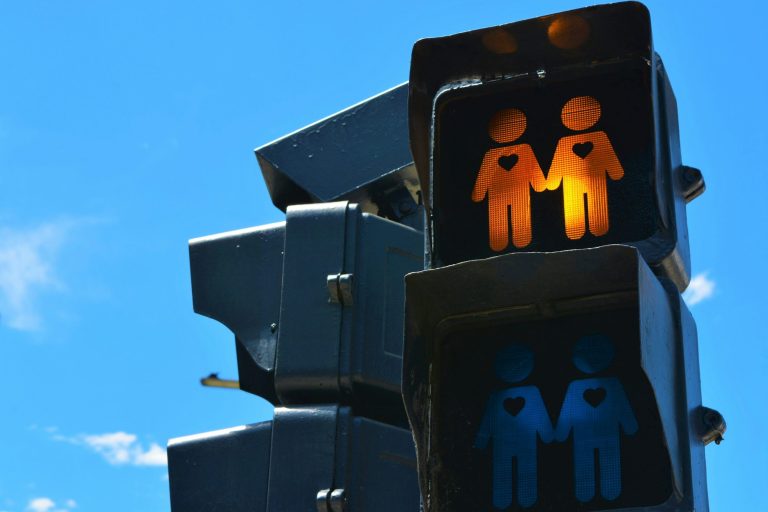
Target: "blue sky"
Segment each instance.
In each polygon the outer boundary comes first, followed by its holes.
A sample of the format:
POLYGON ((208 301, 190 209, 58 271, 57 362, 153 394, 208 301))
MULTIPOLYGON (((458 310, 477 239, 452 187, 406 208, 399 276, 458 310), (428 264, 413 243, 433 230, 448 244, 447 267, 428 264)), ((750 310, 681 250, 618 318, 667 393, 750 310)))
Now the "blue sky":
MULTIPOLYGON (((264 401, 241 392, 201 388, 197 380, 212 371, 236 378, 234 344, 225 327, 192 313, 187 248, 189 238, 282 220, 270 201, 251 149, 406 80, 411 46, 418 39, 514 21, 585 5, 577 1, 435 2, 147 2, 30 1, 0 3, 0 371, 4 385, 0 397, 0 511, 169 511, 164 446, 169 438, 269 419, 272 410, 264 401)), ((687 208, 695 279, 688 298, 698 325, 704 402, 724 412, 730 428, 725 444, 707 447, 710 500, 712 510, 767 510, 768 499, 762 489, 768 479, 768 452, 761 427, 768 422, 765 398, 768 352, 763 331, 766 255, 763 149, 768 141, 764 53, 768 49, 763 2, 738 0, 726 2, 650 1, 656 49, 663 57, 678 98, 684 162, 703 169, 709 190, 687 208)))

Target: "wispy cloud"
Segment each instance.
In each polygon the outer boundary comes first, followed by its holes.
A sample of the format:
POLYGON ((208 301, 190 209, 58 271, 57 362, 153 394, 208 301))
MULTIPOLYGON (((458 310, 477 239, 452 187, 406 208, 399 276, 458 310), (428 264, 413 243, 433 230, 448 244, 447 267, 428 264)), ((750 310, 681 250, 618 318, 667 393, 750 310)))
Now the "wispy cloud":
POLYGON ((56 274, 54 266, 56 255, 60 247, 65 241, 76 221, 64 220, 42 224, 22 231, 0 226, 0 319, 10 327, 18 330, 31 331, 39 330, 42 326, 42 319, 36 304, 36 299, 40 293, 63 288, 56 274))
POLYGON ((715 288, 715 282, 709 278, 706 272, 698 274, 692 278, 688 287, 683 294, 683 298, 688 305, 689 306, 693 306, 709 298, 714 294, 715 288))
POLYGON ((81 437, 82 441, 92 449, 104 457, 110 464, 117 465, 156 466, 167 465, 167 459, 166 450, 155 443, 150 444, 149 448, 145 449, 137 440, 137 435, 122 432, 118 432, 95 435, 86 435, 81 437))
POLYGON ((45 497, 38 497, 30 500, 27 506, 27 510, 33 512, 48 512, 56 506, 55 502, 49 498, 45 497))
MULTIPOLYGON (((151 443, 146 447, 138 441, 137 435, 121 431, 101 434, 84 434, 76 436, 67 436, 59 434, 55 426, 43 429, 54 440, 86 447, 103 457, 110 465, 155 466, 167 466, 167 454, 166 449, 156 443, 151 443)), ((32 428, 37 429, 34 425, 32 428)))
POLYGON ((37 497, 30 500, 26 508, 27 512, 69 512, 78 506, 75 501, 71 499, 66 500, 62 506, 58 507, 56 503, 51 499, 47 497, 37 497))

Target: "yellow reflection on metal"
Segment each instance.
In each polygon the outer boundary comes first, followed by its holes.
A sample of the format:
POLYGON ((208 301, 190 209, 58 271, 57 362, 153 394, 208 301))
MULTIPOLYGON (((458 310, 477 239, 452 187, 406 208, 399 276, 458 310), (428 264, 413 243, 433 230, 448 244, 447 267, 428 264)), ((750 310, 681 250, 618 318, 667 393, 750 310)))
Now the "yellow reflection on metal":
POLYGON ((585 19, 577 15, 571 14, 564 14, 554 17, 547 30, 547 34, 550 41, 553 45, 561 49, 572 50, 577 48, 586 42, 590 34, 590 25, 585 19))
MULTIPOLYGON (((593 131, 564 137, 559 140, 547 177, 547 189, 554 190, 562 184, 564 205, 565 231, 569 239, 580 239, 585 233, 586 218, 589 218, 589 232, 596 236, 604 235, 609 229, 608 203, 606 173, 613 181, 623 178, 624 171, 605 132, 601 131, 593 131), (585 195, 587 205, 585 210, 585 195)), ((600 103, 589 95, 570 99, 562 109, 561 120, 566 127, 574 131, 588 130, 598 121, 601 115, 600 103)))
POLYGON ((526 144, 510 145, 523 134, 526 128, 526 117, 522 111, 515 109, 507 109, 499 112, 493 117, 488 127, 489 135, 498 143, 506 145, 488 150, 483 159, 471 197, 473 201, 479 202, 488 196, 489 228, 490 247, 495 251, 500 251, 506 248, 509 242, 509 209, 512 217, 512 240, 515 247, 521 248, 527 246, 532 239, 530 200, 530 186, 539 193, 546 189, 546 180, 530 145, 526 144))
MULTIPOLYGON (((496 113, 489 123, 488 129, 489 137, 502 146, 489 149, 484 155, 471 196, 472 201, 479 202, 488 199, 489 242, 491 249, 498 252, 504 250, 509 245, 509 227, 511 223, 513 245, 518 248, 526 247, 532 240, 530 191, 555 190, 562 186, 564 219, 566 236, 573 241, 584 236, 588 219, 590 233, 596 236, 604 235, 609 230, 609 222, 606 174, 613 180, 622 179, 624 172, 606 133, 602 131, 594 131, 566 136, 559 140, 546 178, 529 144, 511 144, 521 137, 527 126, 526 115, 519 109, 505 109, 496 113)), ((570 99, 562 109, 561 118, 563 125, 573 131, 582 132, 594 126, 601 116, 601 105, 594 97, 581 96, 570 99)))
POLYGON ((497 54, 510 54, 516 52, 518 48, 518 44, 516 38, 506 30, 501 27, 485 32, 482 37, 482 44, 490 51, 497 54))

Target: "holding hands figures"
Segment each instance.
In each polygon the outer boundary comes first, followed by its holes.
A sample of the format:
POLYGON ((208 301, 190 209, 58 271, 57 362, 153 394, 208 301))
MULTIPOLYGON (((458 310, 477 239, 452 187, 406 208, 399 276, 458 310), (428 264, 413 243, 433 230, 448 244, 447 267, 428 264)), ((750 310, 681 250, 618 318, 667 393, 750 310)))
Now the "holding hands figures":
MULTIPOLYGON (((566 236, 573 241, 584 236, 588 220, 590 233, 596 237, 606 234, 609 228, 608 199, 606 175, 613 180, 622 179, 624 172, 606 132, 596 131, 565 136, 558 141, 553 159, 546 178, 529 144, 510 144, 522 136, 526 129, 527 120, 524 113, 517 109, 505 109, 495 114, 488 126, 489 136, 496 142, 505 145, 489 149, 484 156, 470 197, 476 203, 488 198, 489 245, 493 251, 503 251, 509 244, 510 214, 513 245, 518 248, 526 247, 532 240, 531 201, 531 187, 536 193, 563 187, 563 207, 566 236)), ((561 120, 564 126, 574 131, 588 130, 597 123, 601 115, 600 103, 591 96, 581 96, 570 99, 562 109, 561 120)))
MULTIPOLYGON (((601 497, 606 500, 616 500, 622 491, 621 462, 621 432, 630 436, 638 432, 638 423, 620 380, 610 375, 575 379, 569 384, 556 422, 552 422, 538 386, 519 384, 528 378, 534 367, 534 354, 525 345, 515 342, 498 351, 494 365, 497 378, 506 384, 515 384, 490 394, 474 444, 474 448, 482 450, 492 447, 493 489, 493 505, 499 509, 508 509, 515 501, 520 507, 529 508, 538 500, 539 442, 546 444, 572 440, 574 468, 574 489, 576 500, 588 503, 596 497, 596 474, 601 497)), ((605 335, 582 336, 574 345, 572 361, 576 368, 587 375, 598 374, 612 365, 615 347, 605 335)))

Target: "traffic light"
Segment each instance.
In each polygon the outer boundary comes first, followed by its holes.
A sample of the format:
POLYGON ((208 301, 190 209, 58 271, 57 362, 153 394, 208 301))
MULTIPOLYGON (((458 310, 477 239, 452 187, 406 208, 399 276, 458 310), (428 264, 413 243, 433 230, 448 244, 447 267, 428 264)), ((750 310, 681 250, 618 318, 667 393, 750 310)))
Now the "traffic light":
POLYGON ((619 243, 637 246, 650 265, 685 289, 691 276, 684 203, 704 191, 699 171, 681 165, 675 98, 661 60, 653 50, 649 12, 637 1, 591 7, 447 37, 421 40, 414 45, 410 81, 410 129, 412 150, 427 205, 429 266, 434 267, 514 252, 559 251, 619 243))
POLYGON ((656 278, 634 247, 608 246, 599 248, 551 253, 513 254, 411 274, 406 277, 406 344, 404 356, 403 392, 417 447, 422 492, 426 511, 501 510, 511 511, 592 510, 651 510, 702 511, 707 509, 702 435, 704 410, 701 406, 695 326, 672 281, 656 278))
POLYGON ((286 212, 285 221, 193 239, 189 245, 194 311, 224 323, 235 335, 240 389, 264 398, 275 406, 273 420, 174 439, 168 445, 171 504, 174 512, 225 510, 232 512, 315 510, 321 512, 418 510, 419 498, 414 448, 401 397, 404 291, 404 274, 423 269, 423 241, 417 196, 412 192, 416 177, 405 139, 407 87, 398 87, 256 150, 273 202, 286 212), (367 150, 380 156, 375 162, 356 162, 367 157, 355 144, 366 139, 367 150), (399 136, 400 146, 392 143, 391 131, 399 136))
POLYGON ((276 407, 273 420, 174 439, 168 445, 171 506, 174 512, 225 510, 229 512, 304 510, 331 512, 363 510, 386 511, 391 504, 402 510, 417 510, 419 497, 413 464, 413 447, 409 431, 355 415, 349 408, 330 405, 313 405, 294 407, 276 407))
POLYGON ((407 275, 403 397, 416 444, 420 484, 425 512, 599 510, 704 512, 708 511, 704 445, 720 438, 726 425, 718 413, 702 406, 695 325, 680 296, 691 279, 685 204, 704 191, 701 172, 681 164, 675 98, 661 60, 653 50, 649 13, 641 3, 623 1, 415 43, 412 56, 409 111, 411 147, 426 204, 427 270, 407 275))

